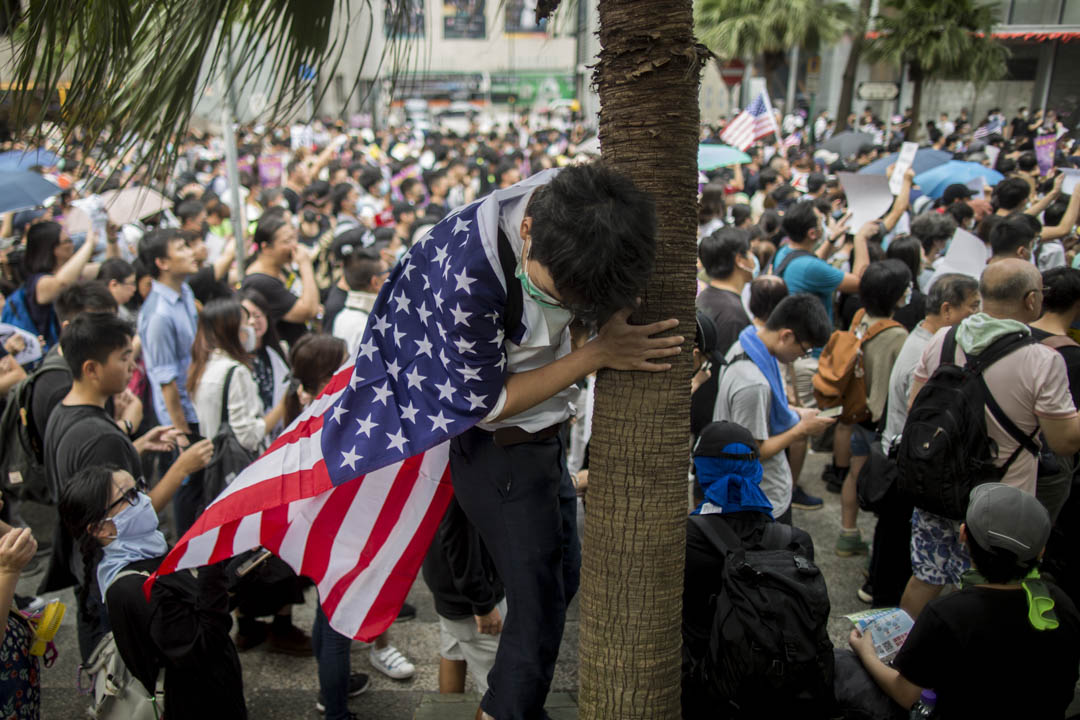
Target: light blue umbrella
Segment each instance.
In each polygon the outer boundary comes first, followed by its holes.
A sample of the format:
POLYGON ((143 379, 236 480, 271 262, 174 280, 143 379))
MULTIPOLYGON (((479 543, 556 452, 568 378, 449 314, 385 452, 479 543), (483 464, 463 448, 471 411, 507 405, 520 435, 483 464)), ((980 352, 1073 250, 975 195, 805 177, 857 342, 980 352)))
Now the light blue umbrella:
POLYGON ((732 165, 749 163, 751 158, 743 152, 727 145, 717 144, 700 144, 698 154, 698 166, 700 171, 708 171, 718 168, 732 165))
POLYGON ((61 159, 58 155, 47 150, 40 149, 14 150, 0 154, 0 171, 26 170, 36 166, 45 167, 55 167, 61 159))
POLYGON ((948 186, 955 183, 965 184, 978 177, 984 177, 988 186, 993 186, 1005 178, 1001 173, 974 162, 953 160, 916 176, 914 181, 924 193, 935 199, 940 198, 948 186))
MULTIPOLYGON (((917 175, 953 160, 953 154, 945 151, 935 150, 931 148, 919 148, 911 165, 917 175)), ((885 175, 889 166, 895 163, 899 157, 899 153, 891 153, 867 165, 858 171, 861 174, 868 174, 885 175)))
POLYGON ((18 171, 10 172, 0 171, 0 213, 15 210, 33 208, 39 206, 48 198, 61 192, 61 188, 45 179, 37 173, 26 171, 18 171))

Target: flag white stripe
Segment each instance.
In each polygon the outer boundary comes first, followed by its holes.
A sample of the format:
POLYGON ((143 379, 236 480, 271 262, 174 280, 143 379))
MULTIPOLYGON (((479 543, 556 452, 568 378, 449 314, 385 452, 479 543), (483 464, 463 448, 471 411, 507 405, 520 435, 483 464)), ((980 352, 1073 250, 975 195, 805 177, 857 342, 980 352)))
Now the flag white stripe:
POLYGON ((311 521, 316 517, 333 493, 333 488, 310 498, 289 503, 288 512, 289 527, 278 551, 279 557, 292 567, 297 569, 301 566, 310 528, 311 521), (296 518, 305 518, 305 523, 295 523, 296 518))
POLYGON ((367 568, 355 578, 343 595, 330 621, 331 626, 349 637, 354 637, 396 565, 415 536, 424 519, 438 489, 440 481, 448 463, 449 442, 444 442, 428 451, 422 463, 418 478, 398 520, 387 538, 367 568))

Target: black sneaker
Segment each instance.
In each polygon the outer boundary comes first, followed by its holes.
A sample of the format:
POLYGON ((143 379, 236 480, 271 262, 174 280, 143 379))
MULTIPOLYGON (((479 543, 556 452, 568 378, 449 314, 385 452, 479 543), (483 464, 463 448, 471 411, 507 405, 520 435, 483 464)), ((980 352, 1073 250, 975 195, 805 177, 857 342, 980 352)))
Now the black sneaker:
POLYGON ((397 616, 394 622, 397 623, 410 621, 416 619, 416 608, 408 603, 404 603, 397 616))
POLYGON ((840 494, 842 488, 847 469, 841 469, 832 464, 827 464, 822 473, 822 479, 828 492, 840 494))
POLYGON ((791 506, 798 509, 805 510, 817 510, 822 508, 824 502, 821 498, 808 494, 800 486, 795 486, 792 493, 791 506))
MULTIPOLYGON (((355 697, 364 693, 369 687, 370 683, 370 679, 368 675, 364 673, 352 673, 349 679, 347 697, 355 697)), ((316 710, 321 713, 325 713, 325 706, 324 697, 322 691, 320 690, 316 706, 316 710)), ((349 717, 355 717, 351 712, 349 717)))

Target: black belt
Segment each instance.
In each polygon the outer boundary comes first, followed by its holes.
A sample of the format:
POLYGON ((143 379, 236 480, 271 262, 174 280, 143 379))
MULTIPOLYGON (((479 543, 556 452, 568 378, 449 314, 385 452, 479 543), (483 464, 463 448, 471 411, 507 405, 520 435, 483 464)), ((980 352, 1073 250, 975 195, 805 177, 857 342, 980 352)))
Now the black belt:
POLYGON ((516 426, 503 428, 493 431, 489 431, 476 427, 475 429, 492 437, 495 444, 501 447, 504 447, 531 442, 537 442, 549 439, 557 435, 562 427, 562 423, 558 423, 534 432, 530 432, 516 426))

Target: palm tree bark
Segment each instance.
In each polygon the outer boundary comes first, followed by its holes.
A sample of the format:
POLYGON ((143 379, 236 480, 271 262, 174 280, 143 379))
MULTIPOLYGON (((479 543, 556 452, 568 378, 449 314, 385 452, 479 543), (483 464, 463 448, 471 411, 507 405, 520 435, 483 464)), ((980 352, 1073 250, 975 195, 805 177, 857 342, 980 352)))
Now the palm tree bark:
POLYGON ((922 130, 920 118, 922 93, 923 92, 924 74, 920 65, 917 61, 911 61, 908 67, 909 77, 913 83, 912 96, 912 109, 911 124, 909 130, 905 139, 912 142, 916 142, 922 130))
POLYGON ((852 43, 843 74, 841 92, 836 115, 836 124, 837 132, 848 129, 848 117, 851 112, 854 95, 855 81, 864 43, 872 0, 860 0, 860 4, 852 33, 852 43))
POLYGON ((594 77, 601 101, 599 132, 605 160, 655 197, 658 216, 658 247, 656 267, 636 319, 644 323, 676 316, 687 342, 671 373, 602 372, 598 381, 590 455, 590 489, 583 550, 580 667, 580 718, 671 718, 680 716, 681 603, 687 507, 686 469, 688 464, 690 343, 694 326, 694 267, 700 71, 709 53, 694 40, 692 0, 599 0, 601 54, 594 77))

